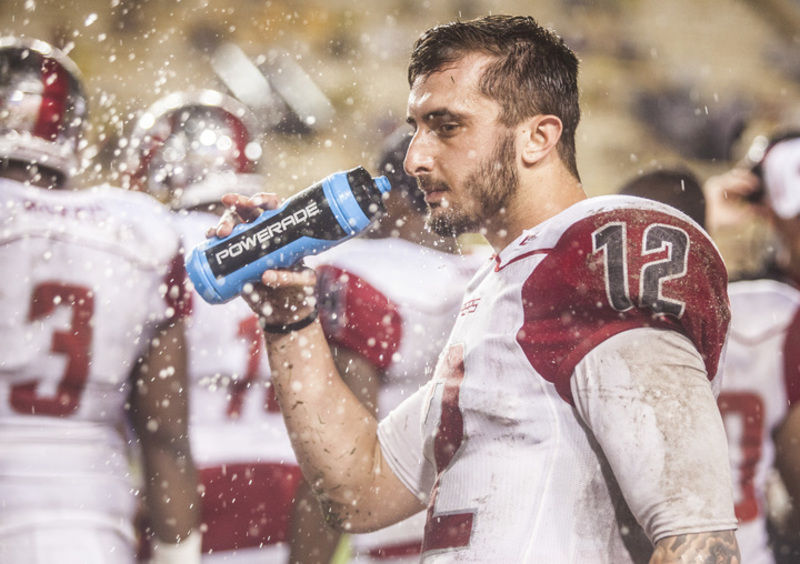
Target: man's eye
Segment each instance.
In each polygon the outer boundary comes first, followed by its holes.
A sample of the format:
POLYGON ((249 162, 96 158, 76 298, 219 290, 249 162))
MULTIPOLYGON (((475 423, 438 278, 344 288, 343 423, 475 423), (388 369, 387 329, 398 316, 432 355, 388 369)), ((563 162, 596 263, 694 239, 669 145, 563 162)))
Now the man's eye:
POLYGON ((439 131, 444 134, 452 134, 456 132, 459 126, 455 123, 445 123, 439 126, 439 131))

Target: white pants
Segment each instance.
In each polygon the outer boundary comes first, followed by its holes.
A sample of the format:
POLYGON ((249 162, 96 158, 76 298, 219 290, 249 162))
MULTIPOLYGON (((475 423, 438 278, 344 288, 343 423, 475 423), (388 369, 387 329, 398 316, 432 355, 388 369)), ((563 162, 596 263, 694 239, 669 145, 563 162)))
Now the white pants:
POLYGON ((11 534, 0 535, 0 564, 133 564, 135 560, 135 551, 131 541, 112 529, 95 529, 84 526, 56 525, 48 525, 33 529, 22 529, 11 534))

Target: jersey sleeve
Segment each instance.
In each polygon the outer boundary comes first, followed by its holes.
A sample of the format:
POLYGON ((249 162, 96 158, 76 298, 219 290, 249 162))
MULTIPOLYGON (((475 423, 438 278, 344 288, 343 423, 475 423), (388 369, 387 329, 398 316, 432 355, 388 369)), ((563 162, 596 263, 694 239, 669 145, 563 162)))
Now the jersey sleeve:
POLYGON ((381 451, 388 465, 401 482, 422 502, 426 502, 433 487, 435 472, 433 465, 428 462, 423 453, 423 411, 429 403, 433 389, 433 384, 431 380, 426 384, 402 402, 381 421, 378 427, 378 435, 381 451))
POLYGON ((340 268, 329 265, 322 265, 317 268, 318 283, 317 288, 321 322, 328 341, 332 344, 356 352, 380 370, 385 370, 391 364, 393 355, 398 349, 402 336, 402 324, 400 314, 396 305, 377 289, 361 278, 340 268))
POLYGON ((639 327, 651 327, 675 330, 687 336, 701 354, 710 380, 715 377, 726 338, 730 319, 730 308, 727 293, 727 272, 721 257, 709 237, 693 223, 664 211, 652 209, 623 208, 597 213, 581 219, 568 227, 524 282, 521 294, 524 316, 517 340, 534 368, 547 380, 553 382, 562 397, 570 402, 569 380, 575 365, 598 344, 620 332, 639 327))
POLYGON ((611 468, 628 507, 653 543, 663 538, 683 534, 736 529, 732 484, 725 432, 703 361, 692 343, 684 336, 673 331, 639 328, 618 334, 596 347, 577 364, 571 385, 576 408, 581 418, 591 430, 611 468))

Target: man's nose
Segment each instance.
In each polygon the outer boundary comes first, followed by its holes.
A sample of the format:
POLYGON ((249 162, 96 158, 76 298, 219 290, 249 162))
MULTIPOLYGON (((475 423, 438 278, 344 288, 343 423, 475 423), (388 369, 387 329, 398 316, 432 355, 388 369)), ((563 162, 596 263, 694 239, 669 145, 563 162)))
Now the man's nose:
POLYGON ((430 145, 431 141, 428 137, 422 130, 418 130, 413 136, 408 148, 404 162, 404 168, 407 174, 414 177, 431 172, 434 160, 432 151, 430 145))

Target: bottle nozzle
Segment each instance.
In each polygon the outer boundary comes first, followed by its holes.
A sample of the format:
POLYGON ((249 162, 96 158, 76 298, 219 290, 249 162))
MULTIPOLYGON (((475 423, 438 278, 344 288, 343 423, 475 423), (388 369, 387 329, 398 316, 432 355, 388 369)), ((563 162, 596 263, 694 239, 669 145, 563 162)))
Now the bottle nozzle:
POLYGON ((382 194, 388 193, 391 189, 391 184, 386 176, 378 176, 373 179, 376 185, 382 194))

